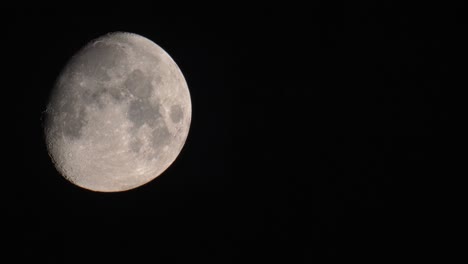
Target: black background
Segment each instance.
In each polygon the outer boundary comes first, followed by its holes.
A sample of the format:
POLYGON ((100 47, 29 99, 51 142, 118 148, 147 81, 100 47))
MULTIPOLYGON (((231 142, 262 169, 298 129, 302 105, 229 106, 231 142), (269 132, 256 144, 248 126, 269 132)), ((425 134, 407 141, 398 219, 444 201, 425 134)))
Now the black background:
POLYGON ((277 260, 292 263, 311 263, 320 259, 397 259, 408 254, 415 256, 432 241, 425 216, 430 203, 423 186, 441 170, 434 161, 442 144, 441 131, 446 116, 444 87, 454 85, 451 76, 456 70, 450 62, 450 47, 454 49, 454 34, 457 16, 447 10, 400 6, 384 1, 379 4, 328 7, 317 2, 307 7, 274 5, 260 7, 230 6, 198 7, 181 12, 176 8, 165 10, 157 4, 137 8, 117 4, 95 12, 79 12, 72 6, 52 9, 28 8, 7 10, 3 60, 10 70, 5 78, 9 81, 3 101, 7 120, 4 131, 11 132, 6 147, 7 154, 3 206, 6 251, 20 262, 27 259, 42 263, 123 262, 185 263, 200 261, 218 263, 236 263, 277 260), (120 193, 95 193, 72 185, 58 174, 48 156, 43 138, 41 120, 54 81, 69 58, 90 40, 112 31, 126 31, 140 34, 152 40, 168 52, 182 70, 189 86, 193 107, 192 125, 185 147, 176 161, 164 174, 140 188, 120 193))

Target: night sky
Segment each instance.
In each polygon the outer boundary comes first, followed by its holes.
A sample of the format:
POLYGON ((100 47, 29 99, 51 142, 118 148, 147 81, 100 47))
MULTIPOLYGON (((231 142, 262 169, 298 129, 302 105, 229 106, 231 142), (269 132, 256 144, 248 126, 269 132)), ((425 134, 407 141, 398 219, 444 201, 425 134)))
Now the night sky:
POLYGON ((9 65, 7 91, 3 98, 7 122, 3 131, 8 133, 2 196, 3 239, 8 246, 3 249, 19 262, 28 260, 37 263, 147 263, 267 263, 275 260, 284 263, 310 263, 325 259, 364 259, 379 260, 398 259, 407 254, 418 254, 430 239, 424 215, 430 207, 423 184, 438 175, 441 169, 434 160, 443 144, 441 133, 446 117, 444 87, 455 85, 452 76, 456 70, 450 62, 456 16, 441 10, 425 11, 415 8, 397 6, 388 1, 382 4, 331 7, 315 3, 308 7, 265 6, 259 8, 232 6, 161 12, 156 4, 139 8, 116 5, 103 12, 69 13, 69 9, 11 9, 3 24, 4 45, 3 60, 9 65), (147 37, 167 51, 183 72, 191 93, 193 112, 189 136, 181 154, 169 169, 156 179, 137 189, 119 193, 97 193, 74 186, 57 173, 47 153, 41 123, 49 93, 60 71, 70 57, 90 40, 113 31, 128 31, 147 37))

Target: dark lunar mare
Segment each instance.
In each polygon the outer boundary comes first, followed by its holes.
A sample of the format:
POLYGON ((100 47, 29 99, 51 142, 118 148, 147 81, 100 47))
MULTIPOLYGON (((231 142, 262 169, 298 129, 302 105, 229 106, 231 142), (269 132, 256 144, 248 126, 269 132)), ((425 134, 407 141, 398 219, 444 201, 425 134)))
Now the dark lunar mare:
MULTIPOLYGON (((130 73, 128 77, 124 83, 124 87, 130 94, 134 95, 136 99, 132 99, 129 107, 128 116, 129 120, 135 125, 134 130, 135 128, 134 134, 142 125, 146 124, 153 129, 151 140, 152 143, 155 148, 160 148, 170 143, 171 135, 166 125, 161 112, 161 106, 159 101, 155 103, 150 102, 149 98, 153 89, 151 82, 152 82, 153 78, 161 78, 158 76, 149 76, 140 69, 136 69, 130 73)), ((131 146, 131 150, 138 151, 142 144, 137 141, 131 146)))

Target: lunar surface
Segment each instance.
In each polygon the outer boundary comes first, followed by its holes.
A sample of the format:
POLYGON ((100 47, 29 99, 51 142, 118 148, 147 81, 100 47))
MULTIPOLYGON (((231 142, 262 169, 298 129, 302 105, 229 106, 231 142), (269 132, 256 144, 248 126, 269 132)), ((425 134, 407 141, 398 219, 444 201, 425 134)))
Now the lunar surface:
POLYGON ((99 192, 115 192, 133 189, 151 181, 165 171, 174 161, 182 149, 188 135, 191 119, 191 100, 187 84, 180 69, 169 55, 160 47, 148 39, 137 34, 118 32, 108 34, 90 42, 73 56, 61 72, 51 93, 45 114, 44 133, 49 154, 56 168, 67 180, 80 187, 99 192))

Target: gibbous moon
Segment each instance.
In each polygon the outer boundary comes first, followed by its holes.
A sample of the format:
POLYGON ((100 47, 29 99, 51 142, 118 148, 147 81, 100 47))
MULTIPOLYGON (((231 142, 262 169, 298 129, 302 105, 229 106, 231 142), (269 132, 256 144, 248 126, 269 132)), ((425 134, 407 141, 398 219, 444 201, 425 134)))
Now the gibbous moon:
POLYGON ((133 189, 149 182, 161 174, 172 164, 179 154, 187 138, 191 121, 191 100, 187 84, 180 69, 169 55, 159 46, 145 37, 131 33, 116 32, 108 34, 92 41, 75 54, 61 72, 51 93, 45 114, 44 133, 49 154, 56 168, 67 180, 80 187, 99 192, 115 192, 133 189))

